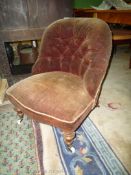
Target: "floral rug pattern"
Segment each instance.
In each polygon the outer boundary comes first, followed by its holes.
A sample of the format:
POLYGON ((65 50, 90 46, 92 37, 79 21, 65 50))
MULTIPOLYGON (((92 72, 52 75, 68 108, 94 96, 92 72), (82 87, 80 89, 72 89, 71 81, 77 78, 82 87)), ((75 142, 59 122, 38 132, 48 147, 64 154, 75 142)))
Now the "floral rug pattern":
POLYGON ((0 175, 38 175, 39 173, 38 166, 38 162, 36 154, 36 147, 35 142, 34 133, 32 125, 32 121, 26 117, 24 119, 21 125, 17 125, 17 121, 19 118, 15 112, 2 112, 0 115, 0 175))
MULTIPOLYGON (((39 167, 39 163, 36 152, 36 147, 38 150, 38 155, 42 156, 45 154, 44 149, 48 146, 50 150, 50 146, 46 144, 39 141, 39 146, 38 148, 38 141, 36 146, 36 137, 40 139, 40 132, 36 132, 34 137, 34 132, 32 122, 29 118, 25 117, 21 125, 17 125, 18 115, 14 112, 5 112, 0 114, 0 175, 42 175, 44 174, 51 175, 49 174, 56 175, 60 174, 65 175, 111 175, 109 174, 116 175, 130 175, 125 168, 106 142, 104 138, 103 138, 98 130, 90 119, 88 118, 77 131, 76 135, 76 139, 74 141, 73 145, 76 150, 74 154, 67 150, 64 143, 63 138, 59 129, 53 128, 51 126, 55 138, 58 151, 58 155, 60 159, 61 164, 63 168, 60 170, 55 171, 50 165, 50 170, 46 171, 41 171, 40 173, 39 167), (39 149, 41 146, 41 150, 39 149)), ((50 133, 47 129, 45 134, 46 136, 48 132, 48 140, 50 137, 50 133)), ((48 159, 55 161, 49 153, 48 159)), ((43 164, 43 169, 47 168, 43 164)), ((52 155, 55 152, 52 150, 52 155)), ((45 127, 45 125, 39 124, 41 125, 45 127)), ((37 128, 39 125, 37 123, 37 128)))
POLYGON ((61 157, 62 164, 64 168, 65 174, 74 175, 119 175, 130 175, 107 143, 98 130, 90 119, 91 118, 87 118, 82 125, 77 131, 76 134, 76 138, 74 141, 73 146, 76 150, 75 153, 72 153, 67 150, 64 143, 63 138, 59 130, 60 129, 53 129, 57 142, 60 157, 61 157))

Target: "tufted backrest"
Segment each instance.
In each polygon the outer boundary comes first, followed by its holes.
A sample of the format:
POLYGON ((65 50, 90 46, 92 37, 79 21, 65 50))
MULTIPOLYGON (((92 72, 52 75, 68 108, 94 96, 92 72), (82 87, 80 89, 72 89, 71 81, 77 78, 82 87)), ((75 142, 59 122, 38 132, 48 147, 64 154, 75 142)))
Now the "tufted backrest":
POLYGON ((46 72, 51 71, 60 71, 69 72, 76 75, 80 76, 83 80, 84 85, 93 98, 95 96, 96 92, 102 81, 106 72, 111 52, 111 47, 112 39, 111 32, 107 24, 103 21, 99 19, 93 18, 69 18, 67 19, 62 19, 55 22, 48 26, 44 33, 42 38, 40 50, 38 58, 36 62, 33 67, 32 72, 34 74, 46 72))

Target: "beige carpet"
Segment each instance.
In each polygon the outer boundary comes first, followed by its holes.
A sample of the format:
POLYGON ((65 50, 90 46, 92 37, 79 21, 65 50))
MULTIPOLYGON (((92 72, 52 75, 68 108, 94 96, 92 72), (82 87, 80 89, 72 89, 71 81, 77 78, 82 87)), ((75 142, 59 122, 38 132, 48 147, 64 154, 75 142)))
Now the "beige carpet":
POLYGON ((113 150, 119 158, 130 173, 131 173, 131 69, 128 69, 129 65, 129 57, 130 59, 129 50, 125 47, 119 47, 116 54, 114 56, 108 73, 105 81, 103 85, 102 93, 101 94, 99 103, 101 107, 97 107, 91 114, 90 117, 93 121, 113 150))

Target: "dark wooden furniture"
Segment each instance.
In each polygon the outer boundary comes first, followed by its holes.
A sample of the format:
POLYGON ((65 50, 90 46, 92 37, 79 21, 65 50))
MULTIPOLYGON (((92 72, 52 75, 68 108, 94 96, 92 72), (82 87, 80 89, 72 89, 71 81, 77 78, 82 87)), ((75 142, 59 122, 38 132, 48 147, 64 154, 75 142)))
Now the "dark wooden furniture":
POLYGON ((107 22, 107 23, 111 23, 124 24, 131 25, 131 10, 114 10, 116 9, 112 10, 98 10, 82 8, 83 9, 73 9, 73 15, 76 17, 95 17, 103 20, 107 22))
MULTIPOLYGON (((130 50, 131 48, 131 30, 127 29, 129 30, 125 29, 112 29, 112 34, 113 48, 113 52, 116 52, 117 45, 124 44, 129 44, 130 50)), ((129 68, 131 68, 131 56, 130 57, 129 64, 129 68)), ((130 54, 131 55, 131 51, 130 54)))
POLYGON ((72 15, 72 2, 69 1, 71 0, 50 0, 52 1, 46 0, 17 0, 9 1, 11 0, 7 0, 5 1, 1 1, 0 4, 0 41, 8 42, 12 41, 31 40, 40 39, 43 31, 47 25, 56 20, 67 16, 67 17, 72 15))
POLYGON ((94 107, 96 106, 103 80, 107 70, 111 52, 112 42, 111 32, 107 24, 103 21, 96 19, 85 19, 69 18, 59 20, 50 25, 45 32, 42 39, 39 56, 33 67, 32 72, 34 74, 38 74, 25 79, 14 85, 7 90, 7 95, 10 101, 16 106, 18 113, 22 117, 21 111, 39 122, 51 125, 59 128, 62 130, 65 142, 69 148, 75 136, 75 132, 94 107))
MULTIPOLYGON (((85 9, 74 9, 73 12, 74 16, 77 17, 92 17, 99 18, 107 22, 107 23, 114 24, 118 24, 131 25, 131 10, 114 10, 116 9, 110 10, 103 10, 85 9)), ((123 29, 112 29, 112 39, 114 48, 117 48, 116 47, 116 45, 121 44, 127 44, 127 42, 130 46, 131 49, 131 30, 123 29)), ((130 56, 129 67, 130 69, 131 67, 131 58, 130 56)))
POLYGON ((9 0, 3 1, 1 0, 0 3, 0 51, 2 55, 0 58, 0 69, 4 76, 9 79, 12 75, 10 74, 19 74, 26 73, 30 72, 32 64, 21 65, 21 64, 17 65, 13 65, 13 64, 10 66, 7 55, 5 51, 5 47, 4 43, 7 42, 27 41, 28 40, 37 40, 41 39, 42 34, 45 29, 49 24, 58 19, 59 19, 72 16, 72 1, 68 0, 15 0, 9 0))

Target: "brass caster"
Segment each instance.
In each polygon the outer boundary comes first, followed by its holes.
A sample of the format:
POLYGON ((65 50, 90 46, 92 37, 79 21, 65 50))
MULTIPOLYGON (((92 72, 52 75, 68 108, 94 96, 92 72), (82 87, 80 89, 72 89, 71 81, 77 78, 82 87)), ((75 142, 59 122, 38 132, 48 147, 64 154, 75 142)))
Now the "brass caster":
POLYGON ((75 132, 63 132, 64 140, 66 147, 71 153, 75 153, 75 149, 72 145, 72 143, 75 137, 75 132))
POLYGON ((20 125, 22 123, 23 119, 22 117, 21 119, 17 120, 17 124, 20 125))
POLYGON ((75 153, 76 150, 75 149, 72 145, 71 147, 68 147, 68 149, 71 153, 75 153))

